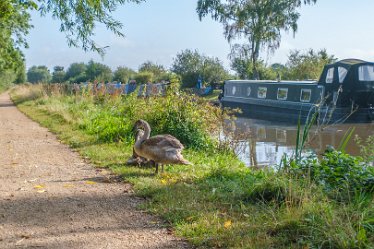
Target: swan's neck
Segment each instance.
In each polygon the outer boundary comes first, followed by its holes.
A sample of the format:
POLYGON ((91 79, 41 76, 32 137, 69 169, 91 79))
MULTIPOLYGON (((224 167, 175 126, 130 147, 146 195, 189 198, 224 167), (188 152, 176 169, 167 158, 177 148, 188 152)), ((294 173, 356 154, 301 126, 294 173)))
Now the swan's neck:
POLYGON ((141 139, 145 139, 143 141, 147 139, 150 137, 151 130, 150 125, 146 122, 144 122, 144 133, 142 137, 141 138, 141 139))
POLYGON ((142 143, 150 137, 150 133, 151 131, 150 127, 148 123, 145 123, 143 129, 144 127, 144 132, 143 130, 139 131, 138 132, 135 143, 135 148, 136 150, 140 149, 142 143))

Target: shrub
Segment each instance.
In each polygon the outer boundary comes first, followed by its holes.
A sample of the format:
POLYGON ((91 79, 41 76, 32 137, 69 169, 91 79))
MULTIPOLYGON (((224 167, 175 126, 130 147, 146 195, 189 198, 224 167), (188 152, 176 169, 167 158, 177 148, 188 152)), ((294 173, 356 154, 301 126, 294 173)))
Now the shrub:
POLYGON ((134 76, 134 80, 135 79, 137 83, 141 84, 145 84, 149 82, 153 82, 154 78, 154 74, 151 72, 141 72, 137 74, 134 76))
POLYGON ((374 188, 374 168, 366 165, 363 163, 361 158, 352 156, 340 151, 332 150, 333 151, 328 151, 324 154, 320 164, 315 165, 317 166, 314 170, 314 179, 322 183, 329 189, 343 190, 356 191, 356 190, 363 191, 373 192, 374 188))

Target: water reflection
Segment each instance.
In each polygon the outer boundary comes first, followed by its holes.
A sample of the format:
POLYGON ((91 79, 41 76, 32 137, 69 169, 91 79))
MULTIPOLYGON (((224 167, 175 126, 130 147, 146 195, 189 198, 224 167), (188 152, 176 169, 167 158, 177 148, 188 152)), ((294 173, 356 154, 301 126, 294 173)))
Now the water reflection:
MULTIPOLYGON (((272 165, 278 165, 281 159, 284 154, 290 155, 294 152, 296 141, 297 131, 297 127, 260 120, 239 118, 235 122, 235 127, 234 134, 237 139, 237 143, 235 149, 240 158, 249 166, 258 167, 272 165)), ((347 131, 350 127, 355 127, 354 134, 360 137, 364 140, 370 135, 374 135, 374 123, 370 124, 341 124, 327 127, 321 131, 317 132, 316 127, 313 127, 309 134, 310 141, 306 146, 319 155, 323 153, 327 145, 331 145, 337 149, 341 141, 347 131)), ((353 138, 348 142, 346 151, 354 156, 359 154, 359 148, 353 138)))

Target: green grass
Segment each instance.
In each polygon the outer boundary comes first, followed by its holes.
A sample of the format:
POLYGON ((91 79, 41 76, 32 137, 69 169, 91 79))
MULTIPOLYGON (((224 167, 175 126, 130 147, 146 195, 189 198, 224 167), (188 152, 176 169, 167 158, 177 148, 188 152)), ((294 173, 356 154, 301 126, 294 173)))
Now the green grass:
MULTIPOLYGON (((100 103, 88 96, 67 96, 56 94, 45 94, 42 89, 36 86, 19 88, 12 92, 12 96, 20 109, 29 116, 58 135, 59 139, 76 150, 84 157, 89 159, 98 167, 105 167, 122 176, 125 181, 132 183, 136 195, 146 198, 141 208, 164 218, 174 230, 175 234, 185 238, 198 248, 372 248, 374 244, 374 207, 372 195, 358 193, 346 202, 341 202, 325 193, 322 187, 301 177, 292 177, 288 174, 274 172, 270 170, 252 171, 244 166, 231 152, 197 144, 191 143, 183 153, 193 166, 180 165, 166 166, 165 173, 155 176, 153 168, 146 168, 126 166, 125 162, 132 155, 132 139, 128 134, 122 134, 122 139, 103 139, 101 131, 92 132, 85 122, 100 112, 109 112, 113 114, 113 106, 120 107, 123 113, 130 111, 113 100, 106 100, 100 103)), ((194 120, 194 116, 183 115, 165 107, 169 112, 153 112, 155 108, 161 108, 165 103, 146 105, 140 99, 133 103, 125 99, 121 102, 133 104, 135 109, 141 106, 143 115, 151 119, 154 115, 161 122, 152 124, 160 131, 173 131, 177 128, 177 133, 184 129, 186 133, 190 132, 189 127, 171 126, 165 127, 161 118, 172 118, 173 122, 178 122, 170 115, 175 115, 183 120, 194 120)), ((184 112, 198 113, 194 106, 184 103, 192 109, 184 109, 184 112)), ((129 123, 122 127, 129 127, 133 124, 129 123)), ((202 119, 205 114, 197 113, 202 119)), ((191 132, 190 136, 200 136, 195 134, 191 132)), ((213 117, 207 116, 208 122, 213 117)), ((124 118, 123 122, 130 122, 124 118)))
POLYGON ((214 91, 210 94, 206 95, 201 98, 203 98, 210 101, 217 101, 218 99, 218 97, 221 92, 221 90, 212 90, 214 91))

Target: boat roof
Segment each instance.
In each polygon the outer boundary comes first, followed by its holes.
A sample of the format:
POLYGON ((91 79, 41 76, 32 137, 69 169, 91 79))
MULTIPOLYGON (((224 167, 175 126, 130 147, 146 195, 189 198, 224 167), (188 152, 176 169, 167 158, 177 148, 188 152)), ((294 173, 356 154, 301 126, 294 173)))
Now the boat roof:
POLYGON ((316 84, 317 82, 316 80, 312 80, 296 81, 284 81, 266 80, 228 80, 225 82, 236 83, 259 83, 272 84, 276 83, 277 84, 285 83, 288 84, 316 84))
POLYGON ((341 60, 331 64, 327 65, 327 66, 331 67, 329 66, 341 65, 349 68, 353 66, 365 64, 374 64, 374 63, 366 61, 360 59, 356 59, 352 58, 351 59, 347 59, 341 60))

